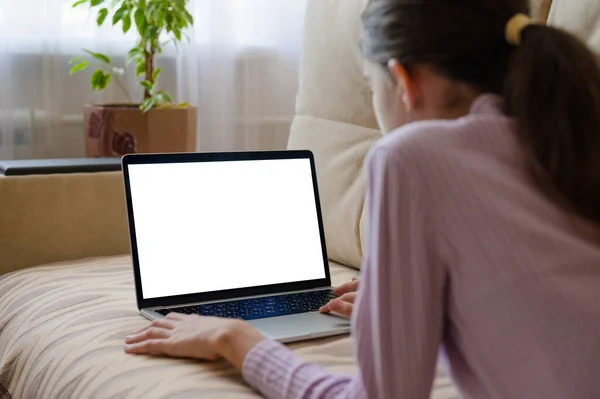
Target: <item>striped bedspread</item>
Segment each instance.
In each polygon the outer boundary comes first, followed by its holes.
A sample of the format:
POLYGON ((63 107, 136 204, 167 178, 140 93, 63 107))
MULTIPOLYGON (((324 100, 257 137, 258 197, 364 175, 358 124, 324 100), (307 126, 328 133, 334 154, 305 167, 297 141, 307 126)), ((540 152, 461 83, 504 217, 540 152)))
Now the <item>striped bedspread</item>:
MULTIPOLYGON (((123 340, 126 334, 145 325, 147 321, 139 315, 136 308, 130 257, 112 257, 59 264, 28 269, 0 276, 0 399, 100 398, 105 399, 130 398, 150 399, 159 398, 181 399, 188 398, 255 398, 259 396, 245 385, 238 372, 224 362, 213 363, 124 355, 123 340)), ((351 373, 355 371, 350 337, 343 337, 300 343, 292 346, 299 356, 318 363, 335 373, 351 373)), ((432 399, 454 399, 458 398, 450 380, 440 370, 432 399)), ((332 264, 332 278, 336 284, 346 281, 358 273, 354 270, 332 264)))

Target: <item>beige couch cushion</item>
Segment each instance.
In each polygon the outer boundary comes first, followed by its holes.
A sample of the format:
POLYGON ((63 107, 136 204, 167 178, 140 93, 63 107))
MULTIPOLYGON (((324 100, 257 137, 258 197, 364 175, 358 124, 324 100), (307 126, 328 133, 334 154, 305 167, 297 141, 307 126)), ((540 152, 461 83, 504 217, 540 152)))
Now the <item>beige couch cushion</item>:
POLYGON ((362 256, 360 232, 364 198, 364 179, 362 173, 363 159, 371 145, 382 136, 378 130, 371 103, 371 93, 364 77, 364 64, 359 49, 360 27, 360 15, 365 4, 364 0, 309 0, 305 21, 304 48, 300 78, 300 87, 297 100, 297 115, 292 126, 289 149, 311 149, 315 154, 327 241, 330 259, 359 268, 362 256))
MULTIPOLYGON (((128 333, 147 325, 147 321, 138 314, 135 303, 131 265, 128 257, 112 257, 65 263, 19 271, 0 277, 0 378, 0 398, 3 384, 14 398, 94 398, 98 399, 127 398, 256 398, 260 397, 244 384, 237 372, 224 362, 210 363, 126 355, 123 351, 123 340, 128 333)), ((350 373, 354 371, 353 353, 350 338, 343 337, 302 343, 293 346, 297 354, 308 360, 320 363, 333 372, 350 373)), ((440 371, 436 385, 437 393, 434 398, 444 399, 457 398, 449 379, 440 371)), ((358 273, 349 268, 332 265, 332 278, 336 284, 347 281, 358 273)))
POLYGON ((531 14, 538 20, 543 21, 547 20, 550 9, 553 0, 530 0, 531 14))
POLYGON ((19 269, 53 262, 78 259, 88 257, 124 254, 129 252, 129 241, 122 176, 120 172, 113 173, 69 174, 16 177, 0 177, 0 275, 19 269))
POLYGON ((364 79, 364 65, 359 48, 361 29, 360 18, 367 0, 308 0, 304 31, 304 45, 299 90, 296 109, 298 115, 309 115, 323 119, 344 122, 369 128, 376 128, 377 126, 371 104, 371 93, 364 79))
POLYGON ((360 266, 362 255, 360 227, 363 216, 365 185, 363 173, 363 159, 371 145, 375 142, 378 132, 358 126, 304 115, 295 117, 289 147, 299 149, 311 149, 315 155, 328 252, 331 260, 357 268, 360 266))
POLYGON ((589 43, 593 50, 600 54, 600 1, 596 0, 553 0, 548 22, 553 25, 561 27, 570 31, 578 35, 589 43))

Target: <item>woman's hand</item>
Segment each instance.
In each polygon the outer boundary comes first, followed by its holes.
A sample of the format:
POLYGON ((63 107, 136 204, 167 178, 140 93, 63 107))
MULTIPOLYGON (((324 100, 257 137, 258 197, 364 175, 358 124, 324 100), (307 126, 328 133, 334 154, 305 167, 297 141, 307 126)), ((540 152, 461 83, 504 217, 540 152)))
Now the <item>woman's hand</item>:
POLYGON ((132 354, 162 355, 183 358, 194 358, 214 361, 224 358, 240 369, 244 359, 254 346, 266 338, 262 335, 249 324, 239 320, 170 313, 164 318, 155 320, 145 328, 128 336, 125 341, 125 352, 132 354))
POLYGON ((328 313, 333 312, 349 318, 351 317, 356 296, 358 290, 359 280, 354 277, 351 282, 346 283, 334 289, 334 293, 340 297, 331 301, 326 305, 320 308, 320 313, 328 313))

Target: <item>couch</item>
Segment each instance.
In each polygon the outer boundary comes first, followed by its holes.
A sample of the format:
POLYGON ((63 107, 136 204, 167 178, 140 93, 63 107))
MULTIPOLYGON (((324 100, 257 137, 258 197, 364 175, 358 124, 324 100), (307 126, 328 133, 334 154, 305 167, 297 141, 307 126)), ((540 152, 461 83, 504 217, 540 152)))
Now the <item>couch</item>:
MULTIPOLYGON (((128 332, 146 325, 147 321, 138 315, 134 294, 121 173, 96 173, 18 177, 0 177, 0 398, 222 398, 254 398, 258 395, 245 385, 237 372, 224 362, 211 363, 127 355, 123 354, 123 339, 128 332)), ((365 0, 308 0, 303 55, 296 115, 288 144, 291 149, 311 149, 316 157, 333 282, 339 284, 359 274, 364 232, 367 227, 363 214, 364 198, 363 158, 372 144, 381 137, 370 104, 370 93, 363 77, 363 64, 358 50, 359 18, 365 0)), ((550 22, 572 29, 600 48, 600 7, 596 0, 585 0, 586 8, 567 0, 554 0, 551 9, 547 0, 541 0, 534 3, 542 20, 550 12, 550 22)), ((298 356, 318 363, 335 373, 353 373, 355 369, 351 340, 348 336, 291 344, 298 356)), ((459 395, 440 367, 432 395, 435 399, 456 399, 459 395)))

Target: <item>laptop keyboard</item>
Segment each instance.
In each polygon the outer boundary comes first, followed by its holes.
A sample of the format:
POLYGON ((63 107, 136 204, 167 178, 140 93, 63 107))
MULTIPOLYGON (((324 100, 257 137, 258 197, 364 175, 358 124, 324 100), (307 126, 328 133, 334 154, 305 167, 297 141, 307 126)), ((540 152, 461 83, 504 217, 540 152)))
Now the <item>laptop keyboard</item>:
POLYGON ((336 297, 331 289, 325 290, 263 297, 193 306, 154 310, 159 314, 166 315, 172 312, 187 314, 196 314, 206 316, 213 316, 225 318, 235 318, 247 320, 266 318, 294 314, 318 311, 318 309, 336 297))

